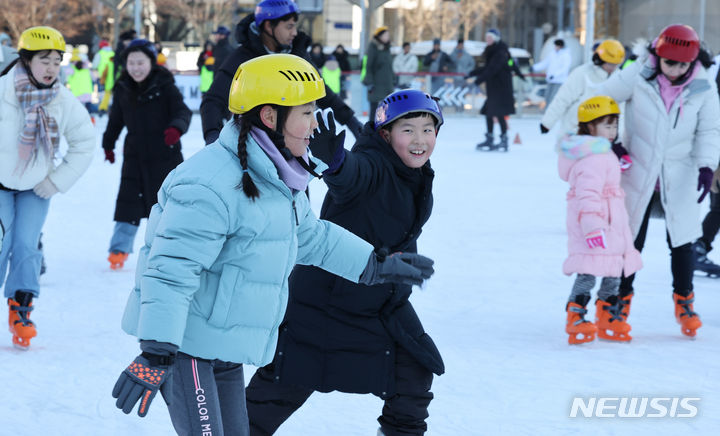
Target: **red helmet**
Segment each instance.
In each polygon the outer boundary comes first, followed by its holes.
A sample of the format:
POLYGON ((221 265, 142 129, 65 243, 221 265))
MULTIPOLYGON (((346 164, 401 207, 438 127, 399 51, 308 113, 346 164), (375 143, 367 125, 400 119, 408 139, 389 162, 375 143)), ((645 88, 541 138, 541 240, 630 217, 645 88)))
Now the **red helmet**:
POLYGON ((655 47, 656 54, 660 57, 679 62, 691 62, 697 58, 700 50, 700 41, 698 36, 694 29, 688 25, 678 24, 667 26, 660 34, 655 47))

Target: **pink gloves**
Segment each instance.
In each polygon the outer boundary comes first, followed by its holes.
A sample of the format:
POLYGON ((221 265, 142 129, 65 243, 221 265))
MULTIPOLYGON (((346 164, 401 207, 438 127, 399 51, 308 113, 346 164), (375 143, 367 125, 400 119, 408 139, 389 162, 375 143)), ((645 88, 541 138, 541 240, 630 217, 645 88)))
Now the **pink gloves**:
POLYGON ((599 247, 606 249, 605 241, 605 237, 604 230, 599 229, 589 233, 585 235, 585 239, 588 246, 591 249, 599 247))

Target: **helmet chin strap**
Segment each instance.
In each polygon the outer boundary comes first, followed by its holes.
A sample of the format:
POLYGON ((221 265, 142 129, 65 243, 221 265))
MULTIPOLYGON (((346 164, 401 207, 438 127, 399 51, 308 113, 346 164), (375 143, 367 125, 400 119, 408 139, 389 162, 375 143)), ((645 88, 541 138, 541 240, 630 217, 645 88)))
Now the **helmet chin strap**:
POLYGON ((262 28, 262 32, 269 36, 270 36, 277 46, 275 51, 279 53, 284 52, 288 52, 293 48, 289 45, 281 44, 274 34, 274 27, 271 27, 272 31, 272 32, 269 33, 264 30, 264 24, 263 22, 262 28))

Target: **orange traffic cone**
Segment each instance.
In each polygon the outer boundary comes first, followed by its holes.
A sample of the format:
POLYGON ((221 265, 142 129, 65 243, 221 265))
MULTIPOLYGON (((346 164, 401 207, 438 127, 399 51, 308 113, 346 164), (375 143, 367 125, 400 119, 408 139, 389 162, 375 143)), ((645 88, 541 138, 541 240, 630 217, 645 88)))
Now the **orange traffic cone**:
POLYGON ((521 145, 522 143, 521 139, 518 132, 516 135, 514 139, 513 144, 516 144, 521 145))

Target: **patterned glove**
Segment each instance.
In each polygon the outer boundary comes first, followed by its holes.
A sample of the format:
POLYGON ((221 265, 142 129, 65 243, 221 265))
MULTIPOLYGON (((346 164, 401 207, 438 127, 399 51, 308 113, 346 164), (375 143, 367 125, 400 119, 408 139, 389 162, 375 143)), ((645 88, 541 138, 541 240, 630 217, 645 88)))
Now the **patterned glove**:
POLYGON ((589 248, 593 249, 599 247, 606 249, 605 241, 605 237, 604 230, 598 229, 587 234, 585 237, 586 242, 589 248))
POLYGON ((704 199, 706 195, 710 192, 712 186, 713 176, 713 171, 708 167, 703 167, 699 169, 699 172, 697 190, 702 192, 698 200, 698 203, 701 203, 704 199))
POLYGON ((49 199, 60 191, 57 188, 47 176, 46 178, 36 185, 33 189, 34 193, 38 196, 44 199, 49 199))
POLYGON ((164 356, 143 352, 121 373, 112 391, 112 397, 117 398, 116 406, 126 414, 130 413, 137 401, 141 400, 138 409, 138 416, 145 417, 153 399, 159 389, 168 393, 172 382, 172 371, 175 355, 164 356))
POLYGON ((430 259, 418 254, 397 252, 385 257, 372 253, 370 257, 367 265, 360 277, 359 283, 370 285, 381 283, 394 283, 414 285, 420 285, 434 273, 433 264, 435 263, 430 259))

